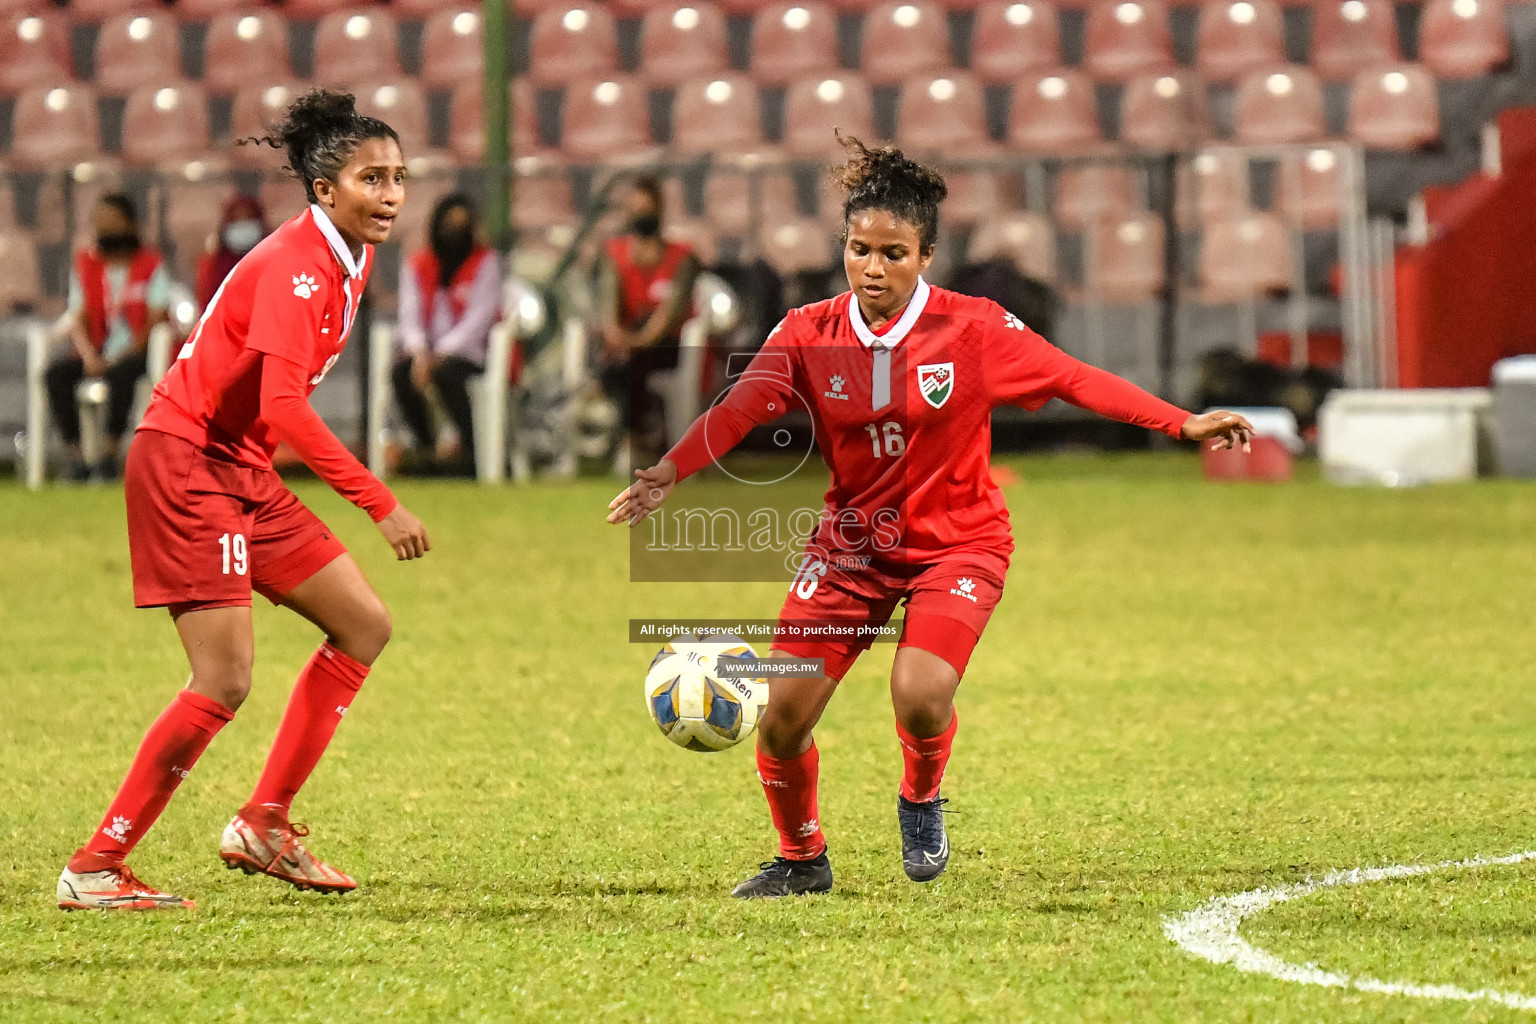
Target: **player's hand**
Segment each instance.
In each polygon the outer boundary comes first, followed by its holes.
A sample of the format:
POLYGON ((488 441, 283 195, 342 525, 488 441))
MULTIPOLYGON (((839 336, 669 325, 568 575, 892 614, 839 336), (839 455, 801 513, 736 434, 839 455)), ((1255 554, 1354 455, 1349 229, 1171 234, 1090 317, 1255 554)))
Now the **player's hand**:
POLYGON ((1223 410, 1215 410, 1197 415, 1191 415, 1182 426, 1183 439, 1201 442, 1216 438, 1213 450, 1233 448, 1240 444, 1245 452, 1251 450, 1250 441, 1255 431, 1250 422, 1242 415, 1223 410))
POLYGON ((428 387, 433 367, 431 356, 425 352, 417 352, 412 359, 410 376, 413 385, 419 391, 425 391, 428 387))
POLYGON ((663 459, 660 463, 647 469, 635 469, 636 481, 614 498, 609 505, 608 523, 617 525, 623 523, 633 526, 644 520, 649 513, 661 505, 671 493, 677 482, 677 467, 671 460, 663 459))
POLYGON ((81 355, 86 377, 103 377, 109 369, 109 363, 99 354, 93 350, 89 350, 81 355))
POLYGON ((393 511, 377 524, 385 539, 395 551, 398 560, 410 560, 421 557, 432 548, 425 527, 419 519, 402 505, 397 505, 393 511))

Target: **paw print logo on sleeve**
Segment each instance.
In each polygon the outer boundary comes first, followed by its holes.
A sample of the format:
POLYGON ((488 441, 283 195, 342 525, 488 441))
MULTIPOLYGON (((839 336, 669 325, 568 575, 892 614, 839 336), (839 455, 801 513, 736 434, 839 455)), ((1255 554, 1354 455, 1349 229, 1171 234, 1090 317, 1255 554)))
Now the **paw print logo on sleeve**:
POLYGON ((1005 325, 1010 328, 1020 331, 1026 330, 1026 325, 1010 312, 1005 312, 1005 325))
POLYGON ((300 274, 292 277, 295 296, 308 300, 314 292, 318 290, 318 285, 315 279, 307 274, 300 274))

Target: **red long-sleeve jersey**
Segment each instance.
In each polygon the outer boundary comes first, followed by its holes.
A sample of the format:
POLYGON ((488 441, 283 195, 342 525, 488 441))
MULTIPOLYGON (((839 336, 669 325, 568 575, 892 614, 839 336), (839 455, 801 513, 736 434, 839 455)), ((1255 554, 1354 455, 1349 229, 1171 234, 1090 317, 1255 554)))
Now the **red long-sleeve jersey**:
POLYGON ((1014 547, 1004 498, 990 476, 990 413, 1002 403, 1034 410, 1056 397, 1117 420, 1179 436, 1188 413, 1107 372, 1077 361, 1047 342, 994 302, 928 286, 922 280, 903 314, 879 336, 869 329, 851 292, 793 311, 780 323, 723 400, 698 419, 668 455, 682 479, 729 451, 753 428, 800 407, 809 410, 818 446, 832 474, 820 526, 811 543, 825 551, 861 553, 879 562, 922 564, 975 552, 1007 557, 1014 547))
POLYGON ((309 397, 340 356, 352 327, 371 268, 372 246, 367 246, 357 261, 323 211, 314 205, 262 241, 236 265, 210 301, 198 325, 155 392, 140 429, 160 431, 186 439, 216 457, 267 470, 279 440, 287 443, 322 479, 378 522, 398 505, 388 488, 368 471, 334 435, 309 404, 309 397))

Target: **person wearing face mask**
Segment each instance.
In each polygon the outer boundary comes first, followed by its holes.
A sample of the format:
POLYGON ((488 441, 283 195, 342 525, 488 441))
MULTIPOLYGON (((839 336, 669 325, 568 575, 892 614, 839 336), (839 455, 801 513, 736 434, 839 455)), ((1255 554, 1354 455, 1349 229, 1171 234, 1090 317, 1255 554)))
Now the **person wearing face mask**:
POLYGON ((629 463, 637 449, 659 449, 657 436, 663 411, 648 385, 650 374, 676 367, 682 326, 692 314, 692 287, 701 265, 689 245, 663 238, 664 201, 660 183, 651 177, 635 180, 623 199, 626 218, 626 233, 609 241, 599 265, 599 305, 603 343, 602 386, 605 394, 618 406, 628 435, 615 460, 615 471, 627 476, 629 463))
POLYGON ((214 249, 204 254, 198 261, 194 291, 199 313, 207 307, 216 291, 243 256, 270 233, 263 206, 256 197, 237 195, 229 199, 224 207, 214 249))
POLYGON ((160 253, 140 243, 137 214, 130 197, 118 192, 102 196, 94 213, 97 244, 77 253, 70 278, 68 308, 60 324, 72 342, 70 350, 46 369, 46 384, 52 415, 70 455, 70 478, 78 482, 91 478, 116 479, 120 438, 127 428, 137 382, 145 373, 150 329, 167 320, 171 282, 160 253), (75 395, 79 383, 87 377, 104 379, 108 389, 104 453, 97 467, 86 466, 82 456, 80 419, 75 395))
POLYGON ((400 354, 392 370, 393 393, 416 443, 415 463, 424 469, 474 476, 474 420, 467 388, 468 379, 483 372, 490 331, 500 316, 500 271, 496 254, 476 233, 477 212, 469 196, 452 192, 437 203, 429 222, 429 243, 410 257, 400 279, 398 335, 400 354), (450 466, 438 467, 435 460, 436 437, 426 393, 432 388, 460 438, 460 455, 450 466))

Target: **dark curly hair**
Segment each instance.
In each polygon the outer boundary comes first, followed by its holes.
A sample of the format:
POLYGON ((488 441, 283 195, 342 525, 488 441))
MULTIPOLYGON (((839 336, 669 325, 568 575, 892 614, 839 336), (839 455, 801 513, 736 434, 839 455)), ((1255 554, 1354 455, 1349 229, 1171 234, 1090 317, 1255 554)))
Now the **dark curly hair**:
POLYGON ((926 255, 933 250, 937 235, 939 206, 949 193, 943 177, 938 171, 910 159, 895 147, 868 148, 859 138, 836 135, 848 155, 846 162, 833 169, 833 178, 845 195, 843 207, 843 240, 846 244, 848 220, 858 211, 873 209, 887 212, 917 228, 921 252, 926 255))
POLYGON ((360 145, 370 139, 387 138, 399 143, 399 136, 388 124, 376 118, 358 114, 353 94, 315 88, 295 100, 287 109, 282 121, 268 128, 268 135, 240 140, 240 144, 255 143, 286 150, 289 162, 286 169, 303 183, 310 203, 317 201, 312 183, 318 179, 334 181, 360 145))

